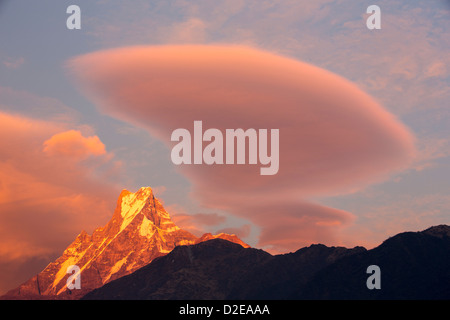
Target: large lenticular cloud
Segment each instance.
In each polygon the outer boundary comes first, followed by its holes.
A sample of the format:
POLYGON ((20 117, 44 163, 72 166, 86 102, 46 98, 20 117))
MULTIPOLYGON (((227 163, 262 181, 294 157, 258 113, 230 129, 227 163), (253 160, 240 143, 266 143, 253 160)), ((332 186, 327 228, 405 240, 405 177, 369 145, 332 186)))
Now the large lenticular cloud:
POLYGON ((148 46, 107 50, 81 56, 70 61, 69 65, 79 81, 81 88, 104 112, 148 129, 150 133, 172 147, 171 134, 176 128, 185 128, 193 132, 194 120, 203 120, 203 129, 216 128, 223 132, 227 129, 280 129, 280 170, 274 176, 260 176, 260 165, 180 165, 180 172, 192 181, 194 195, 206 206, 221 208, 251 219, 263 228, 261 241, 265 244, 291 243, 304 234, 310 235, 308 241, 322 241, 335 227, 351 220, 351 214, 311 204, 304 200, 312 196, 342 193, 381 180, 393 171, 404 168, 414 153, 413 138, 407 129, 373 99, 348 81, 327 71, 299 61, 246 47, 234 46, 148 46), (278 232, 273 228, 283 229, 283 225, 290 228, 288 233, 278 232), (328 232, 312 232, 311 228, 321 229, 328 232), (299 211, 296 219, 295 203, 299 211))

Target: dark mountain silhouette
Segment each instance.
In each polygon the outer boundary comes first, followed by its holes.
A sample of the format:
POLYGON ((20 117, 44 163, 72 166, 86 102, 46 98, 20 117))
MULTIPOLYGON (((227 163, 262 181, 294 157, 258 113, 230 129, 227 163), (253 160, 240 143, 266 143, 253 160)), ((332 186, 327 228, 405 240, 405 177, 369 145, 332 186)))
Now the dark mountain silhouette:
POLYGON ((298 289, 290 298, 295 299, 374 299, 387 300, 400 299, 404 300, 409 299, 450 299, 450 226, 441 225, 419 232, 407 232, 399 234, 384 241, 380 246, 363 253, 344 258, 318 272, 304 287, 298 289), (366 272, 368 265, 376 265, 380 267, 381 273, 381 289, 367 290, 366 281, 369 276, 366 272))
POLYGON ((251 271, 256 267, 271 259, 271 255, 261 250, 249 248, 245 248, 240 245, 221 239, 213 239, 193 245, 175 247, 165 258, 158 258, 148 265, 127 276, 123 277, 87 294, 83 299, 226 299, 230 291, 241 281, 245 281, 245 274, 251 271))
POLYGON ((296 292, 297 288, 304 286, 309 279, 317 272, 322 269, 340 259, 347 256, 366 251, 364 247, 357 247, 352 249, 348 249, 343 247, 329 247, 320 244, 316 244, 300 249, 293 253, 273 256, 271 259, 256 267, 251 272, 247 272, 245 276, 245 281, 238 282, 227 298, 232 299, 289 299, 296 292))
POLYGON ((124 276, 88 293, 82 299, 249 299, 437 299, 450 299, 450 226, 442 225, 419 232, 405 232, 388 239, 379 246, 369 251, 359 246, 352 249, 340 247, 329 247, 322 245, 312 245, 292 253, 274 256, 262 250, 251 248, 245 248, 238 244, 221 239, 213 239, 193 245, 175 247, 169 254, 155 259, 151 263, 129 275, 124 276), (378 265, 381 271, 381 289, 368 290, 366 280, 370 275, 366 271, 369 265, 378 265))

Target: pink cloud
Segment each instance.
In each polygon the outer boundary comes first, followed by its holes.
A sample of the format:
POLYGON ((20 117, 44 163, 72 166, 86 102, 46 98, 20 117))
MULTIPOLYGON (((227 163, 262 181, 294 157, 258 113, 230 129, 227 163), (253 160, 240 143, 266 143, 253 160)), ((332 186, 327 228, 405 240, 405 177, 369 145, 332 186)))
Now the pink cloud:
POLYGON ((15 58, 9 57, 4 57, 2 63, 3 61, 4 66, 10 69, 16 69, 23 65, 25 63, 25 59, 22 57, 15 58))
POLYGON ((249 236, 251 231, 251 226, 248 224, 246 224, 239 227, 229 227, 221 229, 217 231, 217 234, 224 233, 229 234, 233 234, 237 235, 240 239, 244 239, 249 236))
POLYGON ((204 213, 190 214, 179 212, 179 208, 178 210, 174 208, 174 211, 170 210, 173 208, 168 207, 168 211, 172 213, 171 214, 174 223, 183 229, 188 231, 196 235, 196 236, 200 236, 207 232, 211 232, 210 227, 222 223, 226 221, 226 217, 222 215, 215 213, 204 213))
POLYGON ((130 47, 97 52, 74 58, 67 65, 79 81, 80 87, 104 112, 147 129, 151 134, 165 142, 169 148, 175 146, 170 140, 172 130, 186 128, 192 132, 194 120, 202 120, 204 128, 230 129, 280 129, 280 170, 275 176, 260 176, 259 165, 181 165, 178 170, 192 181, 194 197, 207 207, 222 209, 250 219, 262 228, 260 245, 273 245, 286 249, 297 248, 299 242, 331 240, 336 229, 353 219, 350 213, 311 204, 305 200, 314 196, 343 194, 387 178, 392 171, 405 169, 415 152, 412 135, 407 128, 373 99, 349 81, 327 71, 299 61, 246 47, 234 46, 185 46, 130 47))
MULTIPOLYGON (((93 161, 70 161, 66 158, 62 160, 59 156, 50 156, 43 148, 44 141, 52 141, 52 153, 62 146, 53 139, 62 133, 70 132, 67 125, 52 121, 38 120, 21 116, 0 112, 0 266, 15 266, 14 270, 23 268, 22 264, 37 260, 41 261, 60 254, 81 230, 91 230, 107 221, 113 211, 116 198, 121 188, 114 183, 118 175, 107 178, 95 175, 97 168, 106 169, 114 166, 114 161, 99 158, 97 163, 93 161)), ((0 276, 0 292, 8 289, 26 280, 27 274, 2 274, 0 276), (6 280, 4 276, 15 281, 6 280)), ((97 137, 93 146, 103 145, 97 137)), ((81 135, 77 139, 86 142, 81 135)), ((68 138, 69 144, 74 141, 68 138)), ((40 272, 37 268, 34 273, 40 272)))
POLYGON ((97 136, 84 137, 79 130, 70 130, 53 135, 50 139, 49 139, 44 142, 44 152, 50 155, 63 156, 84 159, 92 155, 97 156, 106 154, 105 146, 97 136))
POLYGON ((320 243, 328 245, 343 245, 336 232, 342 227, 350 224, 355 220, 355 216, 345 211, 327 207, 312 203, 300 200, 280 201, 273 199, 269 201, 262 201, 258 203, 252 202, 248 202, 243 198, 241 203, 232 208, 237 215, 250 217, 256 225, 261 227, 261 231, 258 244, 273 253, 282 253, 288 250, 295 250, 313 243, 320 243))

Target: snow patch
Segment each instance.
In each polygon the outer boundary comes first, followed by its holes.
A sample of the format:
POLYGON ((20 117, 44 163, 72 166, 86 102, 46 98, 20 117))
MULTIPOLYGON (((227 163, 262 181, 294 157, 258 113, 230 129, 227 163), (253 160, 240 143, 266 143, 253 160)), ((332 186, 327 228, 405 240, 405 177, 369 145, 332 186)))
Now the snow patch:
POLYGON ((155 232, 155 230, 156 226, 154 225, 152 221, 151 221, 145 217, 144 217, 142 222, 139 228, 139 233, 141 236, 149 238, 152 237, 155 232))
MULTIPOLYGON (((76 265, 79 260, 79 258, 77 257, 69 257, 68 259, 64 261, 60 267, 60 268, 55 276, 52 286, 52 288, 55 288, 62 279, 66 276, 68 267, 72 265, 76 265)), ((65 288, 65 285, 62 287, 65 288)))
POLYGON ((112 275, 118 272, 126 262, 129 255, 127 255, 127 256, 120 260, 116 262, 114 266, 111 269, 108 275, 103 281, 103 283, 106 283, 110 279, 112 275))
POLYGON ((166 233, 169 233, 180 230, 181 229, 177 226, 173 224, 173 226, 172 227, 163 229, 166 233))
POLYGON ((147 202, 148 198, 152 193, 150 188, 141 188, 138 192, 134 193, 130 193, 122 198, 121 207, 121 215, 123 219, 122 223, 120 227, 119 233, 125 229, 131 222, 134 218, 144 207, 147 202))

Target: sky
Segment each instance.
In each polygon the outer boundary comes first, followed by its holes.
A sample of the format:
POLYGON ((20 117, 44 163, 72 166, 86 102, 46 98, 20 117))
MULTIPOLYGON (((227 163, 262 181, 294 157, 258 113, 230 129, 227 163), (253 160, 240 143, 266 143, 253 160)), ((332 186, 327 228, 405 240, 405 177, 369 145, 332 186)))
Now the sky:
POLYGON ((0 8, 0 294, 12 288, 39 272, 62 252, 83 229, 89 233, 110 221, 120 190, 136 191, 143 186, 150 186, 179 226, 200 236, 203 232, 233 232, 252 246, 274 253, 291 252, 314 243, 350 247, 361 245, 371 249, 398 232, 415 231, 450 222, 450 105, 450 2, 445 0, 419 1, 288 0, 270 1, 125 1, 113 0, 83 1, 44 1, 2 0, 0 8), (171 160, 171 133, 179 127, 193 131, 194 120, 201 120, 205 129, 279 129, 279 170, 275 175, 261 176, 258 165, 175 165, 171 160), (67 6, 74 4, 81 8, 81 30, 66 28, 67 6), (381 8, 381 29, 369 30, 366 25, 367 7, 374 4, 381 8))

